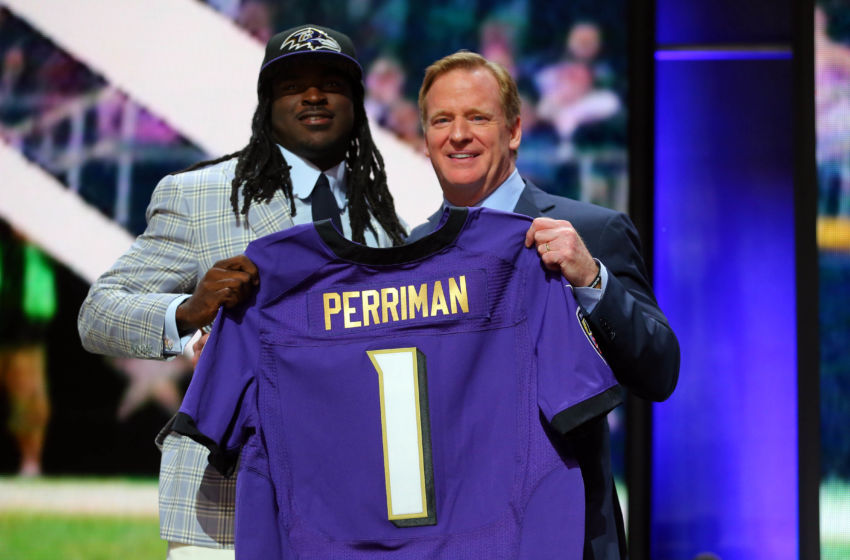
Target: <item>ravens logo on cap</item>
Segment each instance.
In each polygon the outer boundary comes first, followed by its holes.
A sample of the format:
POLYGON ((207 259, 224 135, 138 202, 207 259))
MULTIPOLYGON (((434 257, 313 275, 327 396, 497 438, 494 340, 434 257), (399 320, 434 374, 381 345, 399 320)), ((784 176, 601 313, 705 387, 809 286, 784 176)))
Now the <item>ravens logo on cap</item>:
POLYGON ((313 27, 307 27, 296 31, 286 38, 281 45, 281 50, 296 51, 306 49, 313 51, 318 50, 329 50, 337 52, 341 52, 341 48, 338 42, 325 32, 313 27))

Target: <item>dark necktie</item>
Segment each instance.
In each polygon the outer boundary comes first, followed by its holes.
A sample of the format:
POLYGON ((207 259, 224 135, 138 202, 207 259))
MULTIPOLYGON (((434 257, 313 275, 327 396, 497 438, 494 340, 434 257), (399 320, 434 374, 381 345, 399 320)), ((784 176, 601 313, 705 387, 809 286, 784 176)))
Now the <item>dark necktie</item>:
POLYGON ((312 193, 311 197, 312 217, 314 222, 330 218, 339 231, 342 231, 340 216, 340 211, 337 205, 336 200, 331 191, 328 179, 323 173, 320 173, 312 193))

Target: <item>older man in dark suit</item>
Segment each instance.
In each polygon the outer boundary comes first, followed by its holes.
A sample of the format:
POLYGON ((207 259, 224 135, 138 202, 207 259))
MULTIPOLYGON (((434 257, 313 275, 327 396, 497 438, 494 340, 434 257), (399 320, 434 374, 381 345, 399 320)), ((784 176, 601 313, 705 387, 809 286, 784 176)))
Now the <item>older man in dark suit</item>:
MULTIPOLYGON (((446 204, 457 206, 481 206, 524 214, 535 219, 526 236, 526 246, 535 245, 545 266, 559 271, 572 286, 602 352, 621 384, 637 396, 657 401, 667 399, 676 385, 679 367, 679 346, 676 338, 654 297, 640 252, 638 235, 628 216, 612 210, 548 194, 523 179, 514 166, 521 140, 520 103, 516 85, 504 68, 476 54, 462 51, 437 61, 428 68, 418 97, 427 151, 442 188, 446 204)), ((612 478, 608 427, 605 418, 598 418, 570 435, 566 444, 567 453, 573 453, 581 466, 586 496, 584 559, 617 559, 627 557, 623 522, 612 478)), ((410 239, 420 238, 434 229, 439 218, 439 212, 411 233, 410 239)))

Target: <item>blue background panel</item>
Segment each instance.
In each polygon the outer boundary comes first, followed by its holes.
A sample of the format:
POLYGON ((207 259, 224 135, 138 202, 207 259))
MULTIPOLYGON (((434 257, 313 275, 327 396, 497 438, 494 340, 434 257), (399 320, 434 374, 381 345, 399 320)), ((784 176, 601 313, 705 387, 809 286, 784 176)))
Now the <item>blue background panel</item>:
POLYGON ((798 542, 797 485, 796 337, 791 60, 660 60, 656 66, 656 100, 655 281, 658 298, 681 342, 682 362, 679 386, 669 401, 653 406, 652 559, 691 560, 698 552, 711 551, 725 560, 795 559, 798 542))
POLYGON ((701 0, 656 0, 657 41, 658 45, 679 44, 698 44, 721 43, 745 44, 766 43, 786 43, 792 33, 790 0, 715 0, 708 2, 701 0))

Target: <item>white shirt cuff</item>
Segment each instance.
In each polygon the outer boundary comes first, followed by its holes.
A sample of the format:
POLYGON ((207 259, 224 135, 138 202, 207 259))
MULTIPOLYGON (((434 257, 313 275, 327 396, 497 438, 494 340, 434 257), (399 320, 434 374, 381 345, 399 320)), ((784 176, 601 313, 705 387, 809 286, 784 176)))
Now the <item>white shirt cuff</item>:
POLYGON ((181 354, 194 333, 181 337, 176 322, 176 309, 181 303, 191 296, 187 294, 175 298, 170 304, 166 310, 163 332, 163 356, 175 356, 181 354))
POLYGON ((598 303, 604 294, 607 285, 608 275, 607 268, 600 262, 599 261, 601 283, 600 288, 580 287, 572 287, 577 301, 588 315, 592 313, 598 303))

